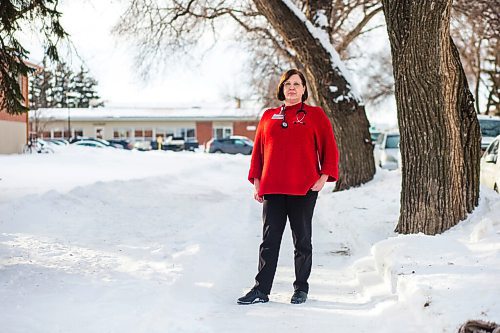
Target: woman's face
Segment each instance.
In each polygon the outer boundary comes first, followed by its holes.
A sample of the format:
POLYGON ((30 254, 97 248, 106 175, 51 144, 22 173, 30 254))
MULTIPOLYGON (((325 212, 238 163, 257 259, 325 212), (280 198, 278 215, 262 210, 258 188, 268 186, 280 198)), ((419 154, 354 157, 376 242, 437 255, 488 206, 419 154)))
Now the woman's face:
POLYGON ((285 97, 285 101, 289 103, 297 103, 302 101, 302 96, 305 92, 305 88, 302 83, 300 76, 296 74, 294 74, 284 83, 283 88, 283 92, 285 97))

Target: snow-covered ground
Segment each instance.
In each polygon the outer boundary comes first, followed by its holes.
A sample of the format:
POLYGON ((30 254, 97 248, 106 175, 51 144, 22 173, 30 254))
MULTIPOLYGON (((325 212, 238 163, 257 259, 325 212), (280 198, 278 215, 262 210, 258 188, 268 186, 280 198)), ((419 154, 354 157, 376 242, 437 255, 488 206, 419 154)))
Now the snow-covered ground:
POLYGON ((456 332, 459 325, 470 318, 500 322, 500 195, 482 188, 479 208, 466 220, 440 236, 397 235, 393 232, 399 211, 400 173, 379 170, 373 181, 361 187, 340 193, 331 193, 331 183, 320 193, 315 214, 313 234, 314 253, 309 300, 303 305, 289 305, 293 279, 293 248, 289 229, 285 232, 277 275, 269 303, 246 306, 237 305, 235 300, 253 285, 261 233, 261 205, 252 199, 252 188, 246 179, 249 162, 248 156, 211 155, 200 153, 139 152, 131 151, 69 147, 54 154, 23 156, 0 156, 0 331, 8 333, 25 332, 274 332, 456 332))

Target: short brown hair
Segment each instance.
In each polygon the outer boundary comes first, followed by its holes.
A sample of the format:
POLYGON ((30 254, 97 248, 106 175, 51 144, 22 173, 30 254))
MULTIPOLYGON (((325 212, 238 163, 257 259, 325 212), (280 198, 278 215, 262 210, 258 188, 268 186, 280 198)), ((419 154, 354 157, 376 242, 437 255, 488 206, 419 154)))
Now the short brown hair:
POLYGON ((306 80, 304 75, 299 70, 295 69, 291 69, 287 71, 281 76, 280 82, 278 86, 276 95, 278 99, 278 100, 283 101, 285 100, 285 96, 283 91, 284 87, 284 83, 293 75, 299 75, 300 78, 302 83, 305 88, 304 93, 302 96, 302 102, 304 102, 308 97, 308 92, 306 80))

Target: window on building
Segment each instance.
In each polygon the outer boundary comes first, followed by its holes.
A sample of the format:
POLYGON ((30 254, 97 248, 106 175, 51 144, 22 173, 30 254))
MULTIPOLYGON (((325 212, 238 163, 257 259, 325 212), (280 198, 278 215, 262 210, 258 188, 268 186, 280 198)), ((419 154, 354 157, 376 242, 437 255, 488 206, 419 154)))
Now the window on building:
POLYGON ((166 138, 170 136, 173 136, 173 130, 168 128, 156 128, 155 131, 156 135, 155 140, 159 137, 163 137, 162 138, 164 142, 166 138))
POLYGON ((213 132, 213 137, 219 139, 230 137, 232 134, 232 127, 214 127, 213 132))
POLYGON ((186 130, 185 128, 177 128, 175 132, 176 136, 175 134, 176 137, 185 138, 186 130))
POLYGON ((152 141, 153 137, 153 130, 151 129, 145 128, 147 129, 142 128, 144 129, 135 129, 134 132, 135 140, 138 141, 152 141))
POLYGON ((120 128, 114 128, 113 131, 113 138, 118 139, 129 139, 130 137, 131 132, 130 129, 120 128))
POLYGON ((59 129, 54 129, 53 132, 52 137, 55 138, 61 138, 65 137, 63 135, 63 131, 59 129))
POLYGON ((186 137, 184 138, 196 138, 196 136, 195 129, 193 128, 190 128, 186 129, 186 137))
POLYGON ((178 128, 177 131, 176 135, 177 137, 181 137, 185 139, 191 138, 195 138, 195 129, 193 128, 178 128))
POLYGON ((83 137, 83 129, 74 129, 74 136, 77 137, 83 137))
POLYGON ((144 135, 144 133, 142 129, 135 129, 134 133, 134 137, 137 139, 143 139, 144 135))
POLYGON ((170 136, 172 137, 188 139, 186 138, 195 138, 195 129, 193 128, 184 128, 178 127, 180 128, 157 128, 156 131, 156 137, 161 136, 165 139, 166 138, 170 136))
POLYGON ((102 127, 95 127, 95 137, 100 139, 104 139, 105 133, 105 129, 102 127))
POLYGON ((24 81, 23 75, 18 75, 18 83, 22 96, 22 100, 20 100, 24 103, 25 101, 24 90, 23 83, 23 79, 24 81))

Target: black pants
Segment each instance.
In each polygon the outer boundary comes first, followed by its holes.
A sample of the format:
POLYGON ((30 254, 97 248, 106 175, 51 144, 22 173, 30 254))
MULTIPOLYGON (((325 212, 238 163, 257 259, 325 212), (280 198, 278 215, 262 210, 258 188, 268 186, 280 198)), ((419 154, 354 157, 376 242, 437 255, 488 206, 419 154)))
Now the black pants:
POLYGON ((276 270, 281 242, 282 237, 288 216, 292 233, 295 250, 294 253, 295 275, 294 289, 308 292, 309 286, 307 281, 311 273, 312 261, 312 218, 318 193, 310 190, 305 196, 298 196, 278 194, 270 194, 264 196, 263 210, 263 240, 260 246, 258 273, 255 279, 256 281, 255 288, 266 294, 270 293, 276 270))

